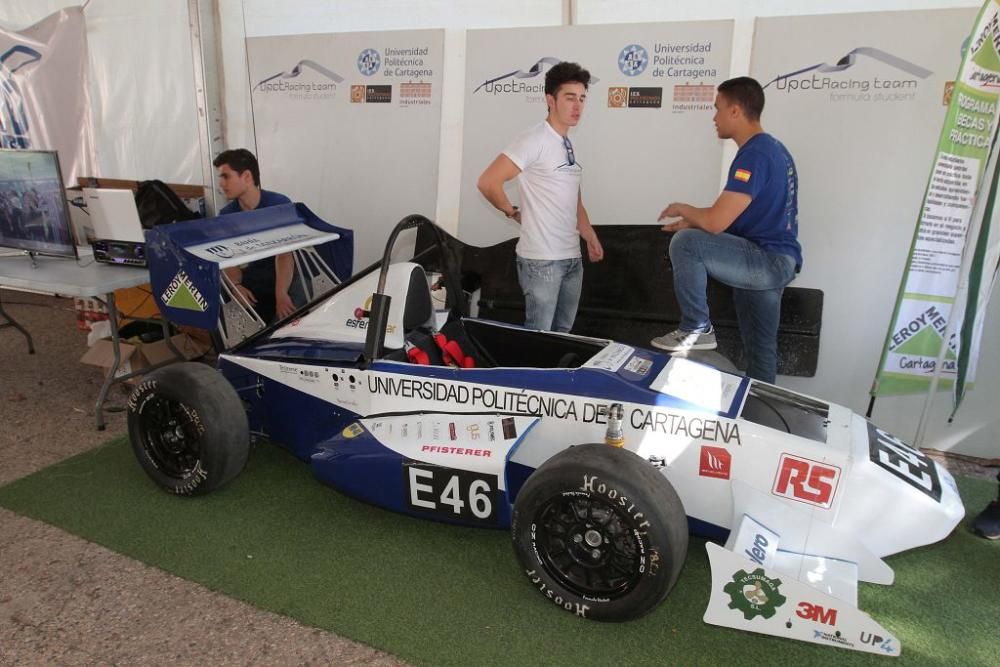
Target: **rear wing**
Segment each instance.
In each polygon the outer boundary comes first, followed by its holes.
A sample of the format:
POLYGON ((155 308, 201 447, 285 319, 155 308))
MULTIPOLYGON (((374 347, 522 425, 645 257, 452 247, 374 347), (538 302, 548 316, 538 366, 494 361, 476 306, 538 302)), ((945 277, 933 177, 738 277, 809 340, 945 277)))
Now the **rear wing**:
POLYGON ((221 293, 220 270, 294 251, 312 249, 334 273, 337 282, 349 278, 353 270, 353 231, 323 222, 302 203, 280 205, 200 220, 158 226, 146 233, 146 249, 153 293, 162 314, 173 323, 214 330, 219 320, 221 293))

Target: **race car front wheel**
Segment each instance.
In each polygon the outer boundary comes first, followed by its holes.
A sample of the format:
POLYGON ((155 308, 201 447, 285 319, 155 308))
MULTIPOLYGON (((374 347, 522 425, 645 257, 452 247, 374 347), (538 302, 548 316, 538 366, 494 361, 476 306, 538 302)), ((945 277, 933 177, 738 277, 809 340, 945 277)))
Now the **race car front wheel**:
POLYGON ((667 479, 650 464, 629 451, 602 444, 589 444, 568 448, 550 459, 531 475, 515 499, 512 527, 512 541, 522 567, 532 585, 552 603, 578 616, 604 621, 622 621, 640 617, 658 606, 673 587, 686 556, 688 541, 687 522, 682 503, 667 479))
POLYGON ((180 495, 204 494, 221 486, 236 477, 246 464, 249 450, 249 434, 246 416, 240 400, 232 386, 214 369, 203 364, 188 362, 169 365, 150 374, 131 394, 128 404, 128 427, 130 442, 137 460, 150 478, 166 491, 180 495))

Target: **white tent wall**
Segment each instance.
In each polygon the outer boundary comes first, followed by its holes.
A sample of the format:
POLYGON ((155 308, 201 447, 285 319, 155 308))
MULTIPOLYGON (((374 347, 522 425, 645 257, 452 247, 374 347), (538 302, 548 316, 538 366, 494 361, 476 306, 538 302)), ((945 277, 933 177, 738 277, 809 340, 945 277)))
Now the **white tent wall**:
MULTIPOLYGON (((132 0, 90 0, 85 9, 89 55, 89 79, 94 129, 97 172, 95 176, 140 180, 156 178, 169 182, 195 184, 201 182, 199 138, 186 0, 159 0, 139 3, 132 0)), ((60 0, 4 0, 0 9, 0 22, 10 29, 22 30, 67 5, 85 3, 60 0)))

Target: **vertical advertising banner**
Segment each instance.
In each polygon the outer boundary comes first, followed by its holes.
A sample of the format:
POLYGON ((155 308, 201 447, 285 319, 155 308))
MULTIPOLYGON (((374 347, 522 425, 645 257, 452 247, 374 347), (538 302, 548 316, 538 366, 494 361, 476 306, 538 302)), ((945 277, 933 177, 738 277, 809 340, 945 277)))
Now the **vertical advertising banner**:
POLYGON ((59 154, 63 181, 68 186, 76 185, 76 176, 93 175, 94 151, 88 85, 86 25, 81 7, 71 7, 57 12, 21 32, 0 30, 0 148, 57 150, 59 154))
POLYGON ((375 32, 248 38, 247 43, 253 117, 263 188, 277 191, 305 204, 323 220, 355 231, 355 268, 362 269, 381 257, 390 230, 406 215, 417 212, 433 219, 436 210, 443 57, 443 30, 375 32))
MULTIPOLYGON (((957 80, 946 93, 949 103, 903 277, 872 393, 877 396, 923 392, 928 390, 940 357, 939 386, 950 387, 957 374, 958 336, 952 335, 942 356, 941 349, 960 284, 967 239, 975 244, 986 207, 988 187, 980 188, 992 175, 986 171, 996 131, 997 103, 1000 96, 1000 59, 997 48, 1000 38, 997 2, 989 0, 975 22, 957 80)), ((967 383, 974 380, 974 360, 963 378, 967 383)), ((961 317, 961 304, 956 314, 961 317)))
MULTIPOLYGON (((462 175, 459 235, 465 242, 487 246, 518 235, 518 226, 493 209, 477 190, 478 176, 518 135, 546 118, 545 73, 561 60, 577 62, 591 73, 592 79, 580 124, 569 132, 578 165, 582 165, 582 196, 593 224, 654 224, 660 211, 671 201, 683 200, 698 205, 710 205, 718 195, 722 145, 713 128, 715 87, 729 76, 733 24, 729 21, 564 27, 468 31, 467 42, 462 175)), ((506 189, 514 204, 518 202, 516 179, 506 189)))
MULTIPOLYGON (((975 9, 764 18, 756 21, 750 73, 764 85, 766 103, 762 119, 764 128, 783 142, 794 156, 799 174, 799 237, 804 257, 803 270, 790 285, 821 289, 824 293, 822 336, 816 380, 789 379, 791 386, 860 409, 866 396, 899 285, 887 276, 900 276, 907 261, 907 248, 927 180, 926 165, 933 159, 940 127, 946 115, 965 39, 975 15, 975 9)), ((930 336, 941 324, 941 301, 931 301, 919 312, 930 336)), ((943 178, 959 181, 969 166, 962 157, 943 178)), ((940 271, 939 258, 925 257, 929 271, 940 271)), ((962 205, 957 193, 949 193, 948 204, 962 205)), ((911 346, 923 345, 919 338, 911 346)))

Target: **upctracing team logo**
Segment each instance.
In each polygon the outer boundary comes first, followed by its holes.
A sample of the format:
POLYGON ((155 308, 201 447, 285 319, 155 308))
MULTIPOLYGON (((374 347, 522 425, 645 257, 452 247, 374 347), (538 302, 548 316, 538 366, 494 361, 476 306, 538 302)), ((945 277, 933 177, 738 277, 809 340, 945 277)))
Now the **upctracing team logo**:
MULTIPOLYGON (((523 81, 529 79, 535 79, 545 72, 546 67, 550 67, 564 61, 560 58, 547 56, 541 58, 526 70, 518 69, 487 79, 476 87, 473 93, 477 93, 481 90, 495 95, 508 94, 519 94, 523 93, 541 95, 545 93, 544 77, 536 81, 523 81)), ((593 86, 599 82, 599 78, 591 74, 590 85, 593 86)))
POLYGON ((832 101, 868 101, 872 99, 869 92, 877 90, 875 100, 893 101, 911 99, 920 81, 929 77, 933 72, 917 64, 875 47, 857 47, 846 54, 834 64, 820 63, 777 76, 765 85, 765 90, 773 85, 776 90, 791 93, 802 91, 830 91, 832 101), (886 65, 886 73, 864 78, 837 76, 858 64, 860 56, 886 65), (899 71, 910 76, 901 78, 899 71))
POLYGON ((623 48, 618 57, 618 66, 621 72, 627 76, 636 76, 642 73, 646 68, 649 62, 649 58, 648 53, 644 47, 638 44, 630 44, 623 48))
POLYGON ((540 81, 534 82, 520 81, 528 79, 534 79, 543 73, 546 67, 551 67, 563 61, 559 58, 546 56, 539 59, 526 70, 519 69, 487 79, 474 90, 473 94, 483 90, 488 93, 498 94, 509 93, 544 93, 544 78, 540 81))
POLYGON ((357 66, 361 74, 365 76, 371 76, 375 74, 379 71, 381 64, 381 58, 377 50, 368 48, 360 52, 357 61, 357 66))
POLYGON ((312 60, 304 59, 298 62, 289 70, 279 72, 260 81, 254 86, 254 90, 263 93, 284 93, 305 98, 325 98, 332 97, 339 83, 343 82, 344 78, 335 72, 312 60), (305 76, 309 72, 313 73, 312 77, 305 76))

